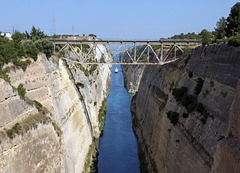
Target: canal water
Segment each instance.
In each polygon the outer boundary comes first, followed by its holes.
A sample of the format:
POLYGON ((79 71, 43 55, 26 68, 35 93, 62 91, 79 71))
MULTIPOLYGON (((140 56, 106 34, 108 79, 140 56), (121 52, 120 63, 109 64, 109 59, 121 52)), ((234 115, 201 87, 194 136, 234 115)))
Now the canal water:
POLYGON ((98 173, 140 173, 140 167, 139 160, 137 152, 137 141, 134 133, 132 129, 132 116, 130 110, 130 106, 131 96, 124 87, 124 82, 123 77, 122 70, 120 65, 113 65, 111 77, 111 85, 110 92, 109 96, 107 100, 108 104, 107 108, 105 125, 103 135, 100 140, 99 148, 98 165, 98 173), (120 72, 114 73, 116 66, 120 72))

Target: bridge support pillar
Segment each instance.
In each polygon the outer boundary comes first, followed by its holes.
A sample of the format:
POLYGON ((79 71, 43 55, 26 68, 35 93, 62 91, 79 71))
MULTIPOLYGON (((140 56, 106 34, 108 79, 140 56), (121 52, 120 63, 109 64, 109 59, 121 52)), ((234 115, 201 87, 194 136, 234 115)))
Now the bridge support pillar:
POLYGON ((134 62, 136 62, 136 55, 137 57, 136 52, 136 42, 134 42, 134 62))
POLYGON ((174 50, 175 56, 174 54, 176 60, 176 45, 174 45, 174 50))
POLYGON ((163 60, 163 44, 161 44, 161 53, 160 58, 162 62, 163 60))

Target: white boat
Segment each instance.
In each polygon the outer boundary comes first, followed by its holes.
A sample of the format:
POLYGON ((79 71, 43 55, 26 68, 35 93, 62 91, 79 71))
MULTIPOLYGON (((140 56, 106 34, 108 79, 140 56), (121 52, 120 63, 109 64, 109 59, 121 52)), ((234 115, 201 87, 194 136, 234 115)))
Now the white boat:
POLYGON ((115 72, 116 73, 118 73, 118 69, 116 67, 115 72))

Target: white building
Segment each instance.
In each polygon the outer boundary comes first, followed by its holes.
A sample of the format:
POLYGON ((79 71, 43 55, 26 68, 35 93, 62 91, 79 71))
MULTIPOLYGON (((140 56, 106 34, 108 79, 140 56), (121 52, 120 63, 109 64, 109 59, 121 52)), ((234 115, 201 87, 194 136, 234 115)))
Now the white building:
POLYGON ((1 36, 8 38, 10 40, 12 40, 11 36, 13 35, 9 32, 3 32, 2 31, 1 36))

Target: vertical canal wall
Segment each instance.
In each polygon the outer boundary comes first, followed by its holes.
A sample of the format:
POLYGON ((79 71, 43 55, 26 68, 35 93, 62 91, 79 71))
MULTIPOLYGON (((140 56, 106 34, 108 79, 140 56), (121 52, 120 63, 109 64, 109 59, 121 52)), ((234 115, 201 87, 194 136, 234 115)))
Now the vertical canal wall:
MULTIPOLYGON (((37 61, 30 64, 25 71, 18 69, 12 69, 8 74, 11 81, 0 80, 0 163, 0 172, 4 173, 7 172, 23 172, 81 172, 88 171, 90 165, 92 144, 94 139, 100 136, 98 113, 103 100, 106 98, 108 89, 110 85, 109 77, 110 75, 110 66, 106 65, 101 65, 97 66, 91 65, 81 65, 70 61, 66 62, 56 56, 49 59, 43 54, 39 54, 37 61)), ((96 49, 96 59, 101 59, 101 53, 96 49)), ((108 57, 104 46, 99 46, 102 52, 108 57)))

